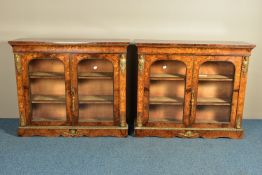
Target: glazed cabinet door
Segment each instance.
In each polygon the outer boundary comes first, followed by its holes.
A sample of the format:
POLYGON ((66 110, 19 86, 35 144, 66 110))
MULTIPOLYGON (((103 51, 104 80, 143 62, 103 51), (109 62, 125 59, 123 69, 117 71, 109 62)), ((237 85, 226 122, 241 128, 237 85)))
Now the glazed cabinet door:
POLYGON ((125 88, 125 76, 126 72, 125 67, 126 59, 125 55, 113 54, 73 54, 71 57, 71 68, 72 76, 71 89, 72 103, 71 107, 72 111, 74 125, 93 126, 123 126, 126 124, 125 117, 125 95, 126 97, 125 88))
POLYGON ((140 55, 138 62, 138 87, 137 126, 139 127, 143 126, 152 127, 185 127, 189 124, 189 120, 190 110, 189 112, 190 100, 191 94, 192 64, 193 57, 189 56, 165 55, 140 55))
MULTIPOLYGON (((18 73, 17 71, 18 77, 21 73, 22 79, 21 87, 17 90, 23 92, 23 100, 19 102, 19 108, 24 103, 24 114, 21 118, 22 125, 38 125, 42 126, 47 125, 71 125, 70 104, 70 95, 69 91, 70 86, 69 63, 69 56, 66 54, 53 54, 31 53, 27 53, 25 54, 20 54, 19 56, 22 70, 18 73)), ((16 58, 18 54, 14 56, 16 58)), ((20 113, 21 115, 21 108, 20 113)))
POLYGON ((191 100, 192 104, 192 114, 190 120, 192 127, 209 128, 219 127, 220 128, 232 128, 236 126, 236 122, 237 102, 239 91, 240 82, 241 66, 241 57, 223 56, 200 56, 195 59, 194 65, 194 70, 193 85, 194 87, 191 100))

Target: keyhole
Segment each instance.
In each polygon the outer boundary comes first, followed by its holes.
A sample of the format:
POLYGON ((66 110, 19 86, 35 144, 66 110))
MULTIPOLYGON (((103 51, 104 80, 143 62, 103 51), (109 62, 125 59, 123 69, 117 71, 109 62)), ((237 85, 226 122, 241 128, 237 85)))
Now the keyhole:
POLYGON ((93 66, 93 69, 96 70, 98 69, 98 66, 93 66))

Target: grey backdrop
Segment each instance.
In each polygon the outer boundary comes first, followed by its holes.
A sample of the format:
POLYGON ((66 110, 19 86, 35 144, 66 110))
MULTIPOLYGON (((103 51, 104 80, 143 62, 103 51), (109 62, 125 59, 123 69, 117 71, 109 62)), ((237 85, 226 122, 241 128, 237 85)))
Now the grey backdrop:
POLYGON ((141 39, 164 39, 187 40, 222 40, 247 41, 257 44, 250 62, 246 101, 245 106, 245 118, 262 118, 262 113, 260 101, 262 96, 262 85, 261 81, 262 69, 262 51, 261 47, 262 43, 262 0, 162 0, 75 0, 44 0, 40 1, 32 0, 0 0, 0 80, 1 84, 0 99, 0 118, 12 118, 18 116, 14 65, 11 48, 7 43, 8 40, 19 38, 37 37, 38 38, 114 38, 141 39))

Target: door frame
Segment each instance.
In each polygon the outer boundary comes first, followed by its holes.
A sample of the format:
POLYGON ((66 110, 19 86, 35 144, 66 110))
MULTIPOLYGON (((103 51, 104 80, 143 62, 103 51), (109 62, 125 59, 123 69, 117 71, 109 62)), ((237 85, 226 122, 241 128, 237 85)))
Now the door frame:
POLYGON ((64 126, 71 125, 72 121, 72 119, 70 109, 70 97, 69 92, 70 88, 70 77, 69 73, 70 69, 69 60, 69 54, 64 54, 44 53, 27 53, 23 54, 20 54, 22 62, 22 78, 23 80, 22 85, 24 92, 24 97, 25 117, 27 125, 34 126, 64 126), (66 110, 66 120, 64 121, 33 121, 32 118, 32 109, 30 84, 29 71, 29 65, 32 60, 39 59, 45 60, 46 58, 51 59, 56 59, 60 61, 64 64, 64 71, 65 91, 65 96, 66 102, 65 100, 66 110))
POLYGON ((192 114, 190 118, 190 126, 193 128, 234 128, 235 126, 236 116, 238 103, 238 99, 240 83, 241 66, 242 58, 241 56, 196 56, 194 64, 193 77, 192 85, 195 96, 193 100, 195 102, 192 107, 192 114), (230 117, 229 122, 206 123, 196 123, 195 124, 196 114, 198 87, 199 70, 202 64, 209 61, 218 62, 229 62, 233 64, 234 66, 234 76, 232 93, 231 108, 230 117))
POLYGON ((191 86, 192 78, 193 64, 194 56, 187 56, 168 54, 139 54, 138 65, 138 77, 137 100, 137 117, 136 124, 138 128, 143 126, 148 127, 166 127, 183 128, 189 126, 189 114, 192 85, 191 86), (183 111, 182 121, 181 123, 173 122, 149 122, 149 102, 150 80, 150 70, 151 66, 154 62, 161 60, 170 60, 179 61, 185 64, 186 68, 185 81, 184 100, 183 111))
POLYGON ((120 117, 120 113, 123 114, 124 112, 124 119, 125 117, 125 94, 126 96, 125 87, 125 75, 126 71, 125 70, 124 75, 120 73, 119 63, 120 64, 119 54, 89 53, 74 53, 76 54, 71 54, 70 58, 71 66, 70 70, 71 74, 71 86, 70 90, 72 98, 76 99, 72 101, 71 108, 72 113, 73 121, 73 125, 82 126, 119 126, 121 122, 120 117), (108 121, 102 122, 79 122, 79 106, 78 85, 78 65, 80 61, 84 60, 87 59, 105 59, 111 62, 113 66, 113 97, 114 95, 113 102, 113 120, 112 122, 108 121), (123 107, 123 100, 124 102, 124 110, 123 107), (72 110, 73 108, 73 104, 75 110, 72 110), (122 97, 120 94, 122 91, 122 97), (121 86, 121 82, 123 82, 122 84, 121 86), (123 80, 124 77, 124 82, 123 80), (119 108, 122 107, 121 109, 119 108))

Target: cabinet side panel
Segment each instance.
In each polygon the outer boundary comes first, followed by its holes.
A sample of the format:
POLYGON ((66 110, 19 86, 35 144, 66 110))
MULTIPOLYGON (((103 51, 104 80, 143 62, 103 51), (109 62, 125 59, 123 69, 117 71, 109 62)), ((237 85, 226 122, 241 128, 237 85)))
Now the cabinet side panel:
POLYGON ((126 125, 126 54, 122 54, 121 56, 120 54, 119 64, 119 68, 120 72, 119 77, 119 89, 120 105, 119 103, 120 109, 120 125, 121 127, 125 127, 126 125))
POLYGON ((241 128, 243 115, 244 106, 245 94, 246 89, 247 77, 248 69, 249 57, 243 57, 242 59, 241 70, 240 87, 239 91, 238 104, 237 110, 236 123, 236 128, 241 128))
POLYGON ((24 68, 24 60, 20 54, 16 53, 14 53, 15 66, 16 74, 17 89, 18 103, 18 108, 20 119, 20 126, 26 126, 28 120, 25 111, 25 105, 24 94, 23 81, 23 77, 22 73, 24 68))

